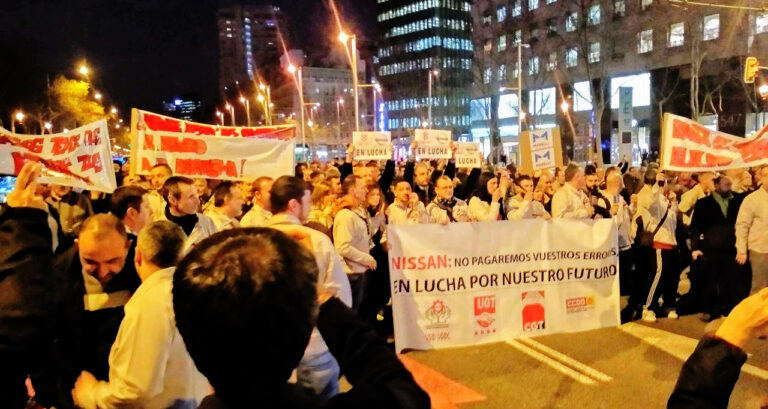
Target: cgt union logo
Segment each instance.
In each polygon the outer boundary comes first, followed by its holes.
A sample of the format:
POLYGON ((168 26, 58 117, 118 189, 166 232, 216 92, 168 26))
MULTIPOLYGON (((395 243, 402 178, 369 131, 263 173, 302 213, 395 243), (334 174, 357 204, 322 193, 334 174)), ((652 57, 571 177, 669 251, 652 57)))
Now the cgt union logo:
POLYGON ((523 331, 527 332, 532 331, 537 331, 546 329, 545 312, 544 302, 545 300, 545 291, 528 291, 522 293, 522 302, 523 306, 522 311, 522 319, 523 331))
POLYGON ((425 318, 430 321, 430 324, 425 327, 432 329, 433 328, 443 328, 448 327, 447 322, 451 315, 451 310, 443 301, 439 300, 435 300, 430 307, 426 310, 425 314, 425 318))
POLYGON ((477 335, 483 335, 495 333, 496 329, 494 325, 496 309, 496 300, 495 296, 492 295, 488 296, 474 297, 474 319, 477 325, 474 334, 477 335))

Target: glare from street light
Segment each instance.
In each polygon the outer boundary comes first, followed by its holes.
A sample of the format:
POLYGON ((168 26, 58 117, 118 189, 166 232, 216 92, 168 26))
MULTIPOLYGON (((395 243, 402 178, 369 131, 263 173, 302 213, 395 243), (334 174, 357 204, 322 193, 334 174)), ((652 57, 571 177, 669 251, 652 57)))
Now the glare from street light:
POLYGON ((526 112, 520 112, 520 119, 523 120, 525 119, 527 115, 526 112))
POLYGON ((70 130, 67 128, 63 128, 63 132, 67 132, 70 130))
POLYGON ((46 122, 44 125, 45 129, 50 131, 52 127, 52 124, 50 122, 46 122))
POLYGON ((119 119, 119 123, 123 123, 123 119, 119 119))
POLYGON ((339 34, 338 38, 341 43, 345 43, 346 44, 349 39, 350 36, 346 33, 343 31, 342 30, 339 34))
POLYGON ((263 95, 262 94, 258 94, 257 96, 257 100, 260 102, 263 102, 265 99, 263 95))
POLYGON ((18 111, 15 115, 15 117, 18 122, 22 122, 25 116, 23 112, 22 111, 18 111))
POLYGON ((259 88, 262 92, 263 91, 266 89, 266 85, 262 83, 259 84, 259 88))
POLYGON ((561 107, 562 111, 567 113, 569 111, 570 107, 569 103, 567 101, 563 101, 561 104, 561 107))
POLYGON ((240 97, 239 99, 241 103, 245 103, 246 101, 245 97, 241 96, 240 97))
POLYGON ((269 107, 271 108, 275 106, 274 105, 273 103, 269 103, 269 107))
POLYGON ((89 72, 89 70, 87 66, 83 65, 81 65, 78 72, 82 75, 87 76, 89 72))
POLYGON ((291 74, 295 74, 297 70, 296 66, 291 63, 290 63, 287 68, 287 71, 291 74))
POLYGON ((768 84, 764 84, 759 86, 758 91, 762 96, 764 96, 768 95, 768 84))
POLYGON ((101 100, 102 98, 102 94, 101 94, 97 92, 97 93, 94 94, 94 98, 97 100, 101 100))
POLYGON ((111 113, 113 114, 117 114, 118 111, 116 107, 112 107, 111 109, 111 113))
POLYGON ((311 127, 313 126, 313 121, 311 120, 310 119, 307 123, 308 126, 311 127))
POLYGON ((225 106, 226 111, 227 110, 231 110, 232 108, 232 107, 228 102, 225 106))
POLYGON ((439 74, 439 70, 435 69, 431 71, 431 74, 435 76, 436 78, 439 74))

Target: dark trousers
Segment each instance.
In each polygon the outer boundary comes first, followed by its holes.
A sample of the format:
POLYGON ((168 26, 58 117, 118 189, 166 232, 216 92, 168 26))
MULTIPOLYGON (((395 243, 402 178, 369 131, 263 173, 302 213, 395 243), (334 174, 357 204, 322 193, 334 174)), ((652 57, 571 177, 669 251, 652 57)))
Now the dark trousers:
POLYGON ((678 268, 678 258, 677 249, 652 249, 654 254, 649 263, 652 268, 647 271, 648 276, 652 277, 648 291, 644 308, 653 309, 658 309, 659 305, 659 298, 663 296, 664 304, 664 308, 676 308, 677 302, 677 293, 680 277, 680 272, 678 268))
POLYGON ((638 308, 645 304, 650 284, 651 272, 655 270, 655 252, 654 248, 634 245, 632 249, 634 262, 634 269, 623 276, 627 278, 630 286, 629 293, 628 307, 633 308, 638 308))
POLYGON ((350 283, 350 287, 352 295, 352 309, 355 311, 359 311, 360 305, 365 296, 366 282, 366 273, 354 273, 352 274, 348 274, 348 278, 350 283))
POLYGON ((710 250, 703 253, 702 260, 701 306, 703 311, 715 316, 728 315, 732 308, 747 296, 749 292, 746 283, 746 274, 743 267, 735 262, 735 250, 729 249, 724 251, 710 250))
POLYGON ((619 271, 620 291, 620 295, 624 296, 630 294, 632 286, 632 281, 634 264, 633 255, 633 248, 619 251, 619 271))

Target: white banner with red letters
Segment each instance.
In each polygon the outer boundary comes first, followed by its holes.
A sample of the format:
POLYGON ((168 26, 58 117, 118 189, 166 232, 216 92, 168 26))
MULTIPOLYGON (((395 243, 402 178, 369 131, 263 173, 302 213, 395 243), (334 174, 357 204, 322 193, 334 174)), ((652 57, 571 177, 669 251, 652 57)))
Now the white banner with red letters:
POLYGON ((481 168, 483 165, 483 156, 479 143, 471 142, 456 142, 455 161, 457 168, 481 168))
POLYGON ((391 132, 353 132, 354 159, 359 160, 387 160, 392 159, 393 149, 393 145, 391 141, 391 132))
POLYGON ((277 177, 292 174, 294 170, 294 125, 286 125, 263 127, 228 127, 190 122, 134 109, 132 115, 132 172, 140 174, 148 174, 154 164, 167 163, 171 168, 174 175, 201 178, 229 180, 247 180, 263 176, 277 177))
POLYGON ((591 221, 526 219, 518 221, 416 225, 390 225, 388 229, 390 278, 393 306, 396 350, 457 347, 504 341, 517 337, 581 331, 620 325, 617 231, 612 220, 591 221))
POLYGON ((113 165, 107 124, 106 120, 100 120, 73 130, 61 133, 41 135, 30 135, 13 133, 0 127, 0 174, 17 175, 26 161, 40 162, 43 166, 43 172, 38 181, 42 183, 56 184, 109 193, 113 192, 117 187, 113 165))
POLYGON ((758 166, 768 163, 768 125, 750 137, 745 138, 711 130, 690 119, 666 113, 663 121, 661 155, 661 166, 663 170, 698 172, 703 171, 715 171, 758 166))
POLYGON ((415 150, 412 154, 416 157, 422 159, 450 159, 452 156, 451 148, 452 136, 452 132, 448 130, 422 129, 415 129, 415 134, 414 139, 417 143, 415 150))

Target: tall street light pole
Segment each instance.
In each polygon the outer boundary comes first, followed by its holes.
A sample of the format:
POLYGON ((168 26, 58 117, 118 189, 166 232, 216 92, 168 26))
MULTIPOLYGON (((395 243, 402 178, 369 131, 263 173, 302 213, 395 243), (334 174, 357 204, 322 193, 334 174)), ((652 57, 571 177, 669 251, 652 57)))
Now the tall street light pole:
POLYGON ((337 117, 337 140, 340 145, 341 141, 341 132, 340 111, 340 107, 344 102, 343 98, 340 97, 337 101, 336 103, 337 117))
POLYGON ((22 124, 25 116, 23 112, 21 111, 17 111, 14 115, 11 120, 11 132, 15 134, 15 122, 19 122, 19 124, 22 124))
POLYGON ((235 118, 234 107, 228 103, 226 103, 225 108, 230 112, 231 120, 231 126, 236 126, 235 123, 235 118))
POLYGON ((377 83, 373 83, 371 84, 360 84, 358 88, 372 88, 373 92, 373 98, 372 102, 373 106, 372 111, 373 124, 372 127, 375 133, 377 129, 376 118, 377 94, 377 92, 381 92, 381 86, 377 83))
POLYGON ((241 95, 239 101, 245 105, 247 122, 247 126, 251 126, 250 108, 249 101, 248 99, 241 95))
POLYGON ((436 77, 439 75, 439 71, 436 69, 432 70, 429 70, 428 75, 428 119, 427 121, 429 126, 432 127, 432 107, 433 103, 432 98, 432 80, 433 76, 436 77))
POLYGON ((517 88, 518 100, 518 119, 519 121, 518 134, 523 130, 523 126, 525 118, 525 110, 523 109, 522 88, 523 84, 522 79, 523 74, 522 61, 522 47, 530 48, 530 44, 523 44, 521 40, 518 44, 518 76, 517 80, 518 84, 517 88))
POLYGON ((259 89, 266 94, 266 100, 264 104, 265 108, 266 124, 270 126, 272 125, 272 116, 270 107, 271 105, 271 87, 262 83, 259 85, 259 89))
POLYGON ((359 99, 358 90, 359 86, 357 52, 356 39, 356 35, 349 35, 342 31, 341 31, 338 37, 339 41, 343 43, 349 59, 352 73, 354 100, 355 126, 355 130, 359 132, 359 99))
POLYGON ((302 71, 302 67, 297 67, 291 63, 289 63, 288 68, 288 72, 293 75, 297 90, 299 98, 302 142, 302 146, 303 158, 305 162, 307 160, 306 141, 306 129, 304 109, 305 102, 304 101, 303 84, 302 71))

